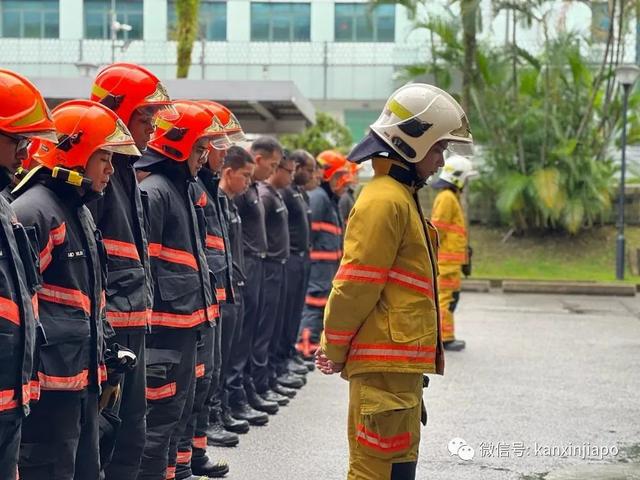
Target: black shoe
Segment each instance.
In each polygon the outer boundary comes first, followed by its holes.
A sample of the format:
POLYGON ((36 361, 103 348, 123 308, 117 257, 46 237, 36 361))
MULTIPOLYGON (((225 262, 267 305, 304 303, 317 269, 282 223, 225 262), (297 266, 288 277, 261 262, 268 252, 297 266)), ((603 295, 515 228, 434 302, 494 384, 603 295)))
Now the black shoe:
POLYGON ((459 351, 463 350, 466 346, 466 342, 463 340, 459 340, 457 339, 455 340, 443 342, 443 345, 445 350, 454 351, 459 351))
POLYGON ((306 375, 309 371, 305 365, 301 365, 296 362, 292 360, 290 360, 287 365, 287 370, 292 373, 303 376, 306 375))
POLYGON ((268 390, 263 393, 259 394, 265 401, 275 402, 280 406, 285 406, 289 404, 289 398, 285 396, 279 394, 272 390, 268 390))
POLYGON ((245 420, 251 425, 257 426, 261 426, 267 424, 269 419, 267 414, 260 412, 255 410, 247 404, 244 403, 239 405, 230 407, 230 412, 233 418, 240 420, 245 420))
POLYGON ((278 394, 289 398, 293 398, 296 396, 297 392, 296 390, 285 387, 281 385, 276 382, 274 386, 271 388, 274 392, 278 394))
POLYGON ((240 420, 232 417, 228 409, 225 406, 221 414, 221 421, 224 427, 227 431, 232 432, 238 434, 244 434, 248 433, 250 429, 249 422, 246 420, 240 420))
POLYGON ((298 389, 303 387, 305 383, 300 377, 293 374, 289 373, 282 375, 277 378, 277 383, 285 387, 298 389))
POLYGON ((303 360, 304 363, 309 372, 314 371, 316 367, 315 366, 315 362, 313 361, 307 361, 303 360))
POLYGON ((214 423, 210 423, 210 425, 206 432, 208 443, 210 445, 221 447, 235 447, 239 442, 239 438, 237 434, 229 432, 225 429, 221 421, 218 421, 214 423))
POLYGON ((209 478, 219 478, 225 476, 229 471, 229 465, 223 461, 219 461, 215 463, 206 456, 206 463, 202 464, 195 463, 195 465, 192 460, 191 470, 194 475, 190 480, 201 479, 203 478, 199 476, 204 476, 204 479, 209 478))
POLYGON ((247 395, 249 404, 253 409, 273 415, 277 413, 279 409, 278 403, 265 400, 256 393, 251 393, 247 395))

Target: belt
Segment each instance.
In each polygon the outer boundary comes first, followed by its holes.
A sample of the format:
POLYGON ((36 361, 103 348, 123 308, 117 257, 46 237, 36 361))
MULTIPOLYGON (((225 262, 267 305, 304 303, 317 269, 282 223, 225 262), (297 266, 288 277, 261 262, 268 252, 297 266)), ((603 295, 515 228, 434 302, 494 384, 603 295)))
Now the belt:
POLYGON ((267 253, 265 252, 261 252, 245 251, 245 255, 246 255, 262 259, 266 259, 267 257, 267 253))
POLYGON ((290 254, 293 255, 301 257, 304 257, 308 255, 308 251, 290 251, 290 254))
POLYGON ((287 259, 267 258, 264 260, 267 262, 280 264, 284 265, 287 261, 287 259))

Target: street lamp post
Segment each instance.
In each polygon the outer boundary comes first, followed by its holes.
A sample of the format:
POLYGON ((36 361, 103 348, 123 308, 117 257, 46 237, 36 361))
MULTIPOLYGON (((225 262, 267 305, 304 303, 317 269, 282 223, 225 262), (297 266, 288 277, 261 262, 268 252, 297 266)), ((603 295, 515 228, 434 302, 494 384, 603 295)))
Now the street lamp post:
POLYGON ((640 67, 633 65, 619 65, 616 70, 616 77, 623 89, 623 114, 622 137, 621 172, 620 186, 620 190, 618 202, 618 216, 617 227, 618 231, 616 241, 616 279, 620 280, 624 280, 625 254, 624 217, 625 191, 626 157, 626 133, 627 115, 628 97, 631 89, 640 74, 640 67))
POLYGON ((117 35, 118 31, 124 31, 129 32, 132 30, 132 26, 127 24, 121 23, 117 21, 116 6, 116 0, 111 0, 111 7, 110 14, 111 18, 110 27, 111 49, 111 63, 115 63, 115 55, 117 35))

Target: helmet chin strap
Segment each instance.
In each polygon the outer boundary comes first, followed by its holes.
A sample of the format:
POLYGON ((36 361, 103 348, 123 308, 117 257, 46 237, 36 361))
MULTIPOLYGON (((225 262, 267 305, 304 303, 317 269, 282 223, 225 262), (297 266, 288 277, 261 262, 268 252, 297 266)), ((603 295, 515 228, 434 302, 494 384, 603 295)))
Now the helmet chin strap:
POLYGON ((398 181, 416 190, 416 191, 425 186, 427 179, 420 178, 417 172, 416 165, 405 161, 399 162, 393 161, 389 169, 388 175, 398 181))

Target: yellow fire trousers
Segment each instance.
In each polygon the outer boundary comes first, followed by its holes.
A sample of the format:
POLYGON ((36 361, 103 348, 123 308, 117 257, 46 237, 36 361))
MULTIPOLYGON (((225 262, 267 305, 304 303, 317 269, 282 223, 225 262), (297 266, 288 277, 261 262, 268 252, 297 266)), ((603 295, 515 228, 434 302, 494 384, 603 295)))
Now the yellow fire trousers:
POLYGON ((441 316, 442 335, 443 341, 450 341, 455 339, 455 330, 454 311, 458 300, 461 287, 461 265, 439 265, 440 273, 438 279, 438 294, 441 316))
POLYGON ((422 374, 381 372, 356 375, 350 378, 348 433, 350 454, 348 480, 414 480, 420 437, 423 378, 422 374))

